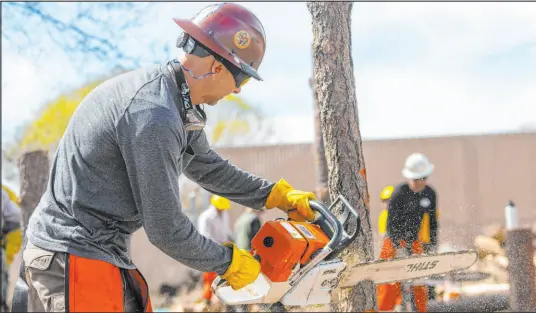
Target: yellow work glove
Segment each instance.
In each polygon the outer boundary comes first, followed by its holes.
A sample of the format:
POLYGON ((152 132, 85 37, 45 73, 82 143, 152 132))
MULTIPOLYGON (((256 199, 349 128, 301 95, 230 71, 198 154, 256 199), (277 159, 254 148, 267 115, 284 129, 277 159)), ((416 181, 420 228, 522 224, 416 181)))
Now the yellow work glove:
POLYGON ((310 221, 314 220, 315 215, 309 204, 309 200, 316 200, 315 195, 311 192, 307 192, 296 190, 288 183, 284 179, 280 179, 274 186, 266 202, 266 208, 271 209, 276 207, 287 213, 290 219, 302 222, 306 220, 310 221))
POLYGON ((5 249, 7 261, 8 265, 12 263, 16 254, 17 254, 20 249, 22 242, 22 233, 20 229, 16 229, 6 234, 5 239, 5 249))
POLYGON ((234 290, 238 290, 250 284, 256 280, 260 272, 261 268, 260 264, 250 253, 243 249, 238 249, 234 243, 225 243, 223 246, 232 247, 233 249, 232 261, 226 272, 220 278, 225 279, 234 290))

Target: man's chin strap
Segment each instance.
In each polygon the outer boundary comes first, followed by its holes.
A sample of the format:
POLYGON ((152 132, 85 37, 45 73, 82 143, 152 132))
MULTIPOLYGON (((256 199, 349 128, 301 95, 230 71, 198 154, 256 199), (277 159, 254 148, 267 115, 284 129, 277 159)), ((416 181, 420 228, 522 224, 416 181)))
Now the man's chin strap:
POLYGON ((197 77, 194 75, 192 71, 185 67, 181 63, 176 60, 173 60, 173 63, 177 63, 180 64, 181 68, 190 74, 190 75, 193 79, 198 80, 202 79, 208 76, 217 74, 218 73, 212 72, 210 72, 201 76, 197 77))

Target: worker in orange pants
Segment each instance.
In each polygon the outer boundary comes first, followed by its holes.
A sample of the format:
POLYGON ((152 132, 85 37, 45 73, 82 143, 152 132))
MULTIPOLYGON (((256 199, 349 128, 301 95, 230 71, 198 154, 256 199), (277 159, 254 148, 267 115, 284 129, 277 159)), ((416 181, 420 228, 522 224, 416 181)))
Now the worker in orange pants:
MULTIPOLYGON (((385 187, 382 191, 380 195, 381 205, 381 212, 378 221, 378 225, 379 235, 382 240, 386 238, 386 231, 387 225, 388 211, 389 201, 394 191, 395 187, 391 185, 385 187)), ((402 295, 399 291, 393 306, 400 305, 402 304, 402 295)))
MULTIPOLYGON (((427 157, 420 153, 412 153, 406 160, 402 173, 407 182, 402 183, 393 188, 388 186, 382 193, 381 198, 388 203, 386 212, 381 212, 379 224, 381 233, 385 234, 380 258, 389 259, 414 254, 425 254, 423 242, 427 244, 427 253, 435 253, 437 246, 437 231, 438 227, 437 214, 437 197, 435 189, 427 183, 427 179, 434 169, 434 165, 430 163, 427 157), (423 237, 423 229, 425 234, 423 237)), ((393 311, 396 304, 401 303, 401 283, 379 285, 377 291, 378 307, 379 311, 393 311)), ((420 312, 427 312, 428 288, 425 286, 413 286, 413 292, 415 308, 420 312)))
MULTIPOLYGON (((402 300, 401 283, 394 283, 392 284, 382 284, 378 285, 377 292, 378 310, 383 311, 393 311, 396 304, 401 304, 402 300)), ((428 291, 426 286, 413 286, 413 293, 415 301, 415 306, 419 312, 427 312, 427 298, 428 291)), ((380 256, 381 259, 391 259, 396 257, 398 249, 408 249, 406 242, 401 240, 400 245, 401 248, 397 249, 390 238, 386 237, 384 240, 380 256)), ((422 244, 418 241, 413 241, 411 248, 411 254, 423 254, 424 252, 422 244)))
POLYGON ((203 298, 207 303, 207 304, 211 302, 212 296, 211 286, 213 281, 215 280, 217 276, 217 272, 206 272, 202 274, 203 282, 203 298))

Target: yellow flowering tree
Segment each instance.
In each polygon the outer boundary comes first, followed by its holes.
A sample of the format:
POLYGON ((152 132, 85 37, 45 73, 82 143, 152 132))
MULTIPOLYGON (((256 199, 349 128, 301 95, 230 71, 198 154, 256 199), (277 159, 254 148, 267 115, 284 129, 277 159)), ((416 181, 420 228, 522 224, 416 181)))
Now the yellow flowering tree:
POLYGON ((249 103, 241 97, 231 94, 222 100, 218 107, 210 108, 207 113, 209 117, 206 130, 212 145, 217 146, 224 146, 241 145, 245 143, 252 143, 265 142, 266 138, 274 132, 266 123, 264 113, 256 106, 249 103))
POLYGON ((90 91, 102 82, 100 80, 91 83, 71 93, 64 94, 45 106, 44 110, 39 114, 37 118, 28 125, 25 130, 22 138, 19 143, 19 151, 23 152, 28 151, 40 150, 53 151, 61 138, 69 122, 72 115, 79 104, 90 91))
MULTIPOLYGON (((101 83, 103 79, 88 84, 72 92, 63 94, 56 99, 45 106, 36 119, 31 122, 24 130, 22 138, 19 142, 17 152, 21 153, 23 152, 39 150, 54 151, 66 128, 72 115, 79 104, 89 92, 101 83)), ((233 94, 225 98, 220 105, 209 109, 208 116, 207 134, 212 144, 217 145, 221 143, 228 144, 232 144, 236 137, 246 136, 252 132, 252 125, 259 125, 262 121, 263 116, 256 107, 249 104, 242 98, 233 94)))

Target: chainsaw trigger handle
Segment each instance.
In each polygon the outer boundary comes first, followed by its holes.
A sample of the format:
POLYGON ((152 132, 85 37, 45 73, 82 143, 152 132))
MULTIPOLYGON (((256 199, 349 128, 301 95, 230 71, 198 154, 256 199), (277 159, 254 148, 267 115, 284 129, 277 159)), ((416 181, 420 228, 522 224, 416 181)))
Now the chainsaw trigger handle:
POLYGON ((229 284, 226 279, 224 279, 219 276, 218 275, 211 285, 211 289, 213 293, 214 293, 217 288, 222 288, 230 285, 229 284))
POLYGON ((326 247, 333 249, 339 245, 342 235, 343 229, 342 225, 335 215, 323 204, 314 200, 310 200, 309 203, 312 210, 317 212, 321 215, 315 219, 314 223, 320 226, 327 226, 331 230, 331 234, 327 234, 331 240, 326 247))

